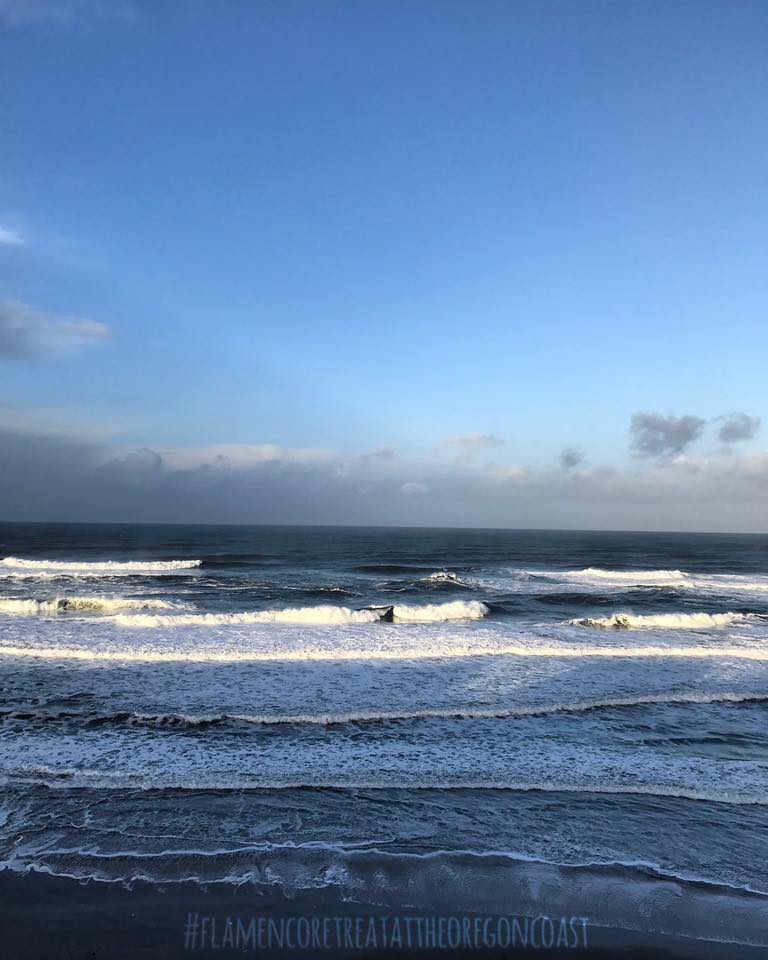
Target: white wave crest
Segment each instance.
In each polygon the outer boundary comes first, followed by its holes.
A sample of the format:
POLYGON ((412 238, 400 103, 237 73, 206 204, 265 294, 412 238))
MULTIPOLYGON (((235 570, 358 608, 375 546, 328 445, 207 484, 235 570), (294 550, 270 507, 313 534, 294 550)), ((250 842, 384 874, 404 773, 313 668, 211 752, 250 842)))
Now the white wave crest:
POLYGON ((170 602, 157 599, 127 598, 115 598, 95 596, 75 596, 71 597, 57 597, 42 599, 0 598, 0 614, 21 615, 53 615, 75 611, 111 614, 121 610, 144 609, 173 609, 177 606, 170 602))
POLYGON ((663 583, 671 581, 687 581, 690 575, 678 569, 669 569, 634 571, 621 571, 598 568, 587 568, 577 571, 569 571, 566 575, 608 580, 616 580, 634 583, 663 583))
POLYGON ((366 624, 380 622, 391 609, 394 620, 417 623, 483 618, 488 612, 488 607, 477 601, 466 602, 457 601, 442 604, 426 605, 398 605, 358 610, 330 605, 229 613, 185 614, 175 616, 153 615, 117 615, 115 621, 122 626, 143 628, 193 626, 221 626, 239 624, 261 624, 268 623, 310 625, 366 624))
POLYGON ((420 623, 467 619, 481 619, 489 613, 489 608, 483 603, 479 601, 455 601, 439 604, 415 605, 398 604, 393 607, 393 616, 395 620, 406 622, 420 623))
POLYGON ((0 656, 8 656, 56 660, 142 662, 202 662, 221 663, 337 661, 341 662, 378 660, 387 661, 504 656, 527 658, 583 658, 726 659, 768 661, 768 647, 752 645, 705 645, 664 646, 660 645, 506 644, 491 645, 480 643, 472 644, 435 641, 394 648, 370 647, 345 648, 307 644, 287 649, 257 649, 219 650, 208 647, 183 649, 179 648, 135 647, 88 648, 84 647, 0 645, 0 656))
POLYGON ((159 715, 155 714, 135 713, 130 718, 136 722, 177 721, 193 725, 207 723, 233 721, 256 725, 315 725, 320 726, 362 722, 369 723, 440 719, 500 719, 520 717, 538 717, 562 713, 576 713, 615 708, 628 708, 661 705, 691 704, 748 703, 768 700, 768 692, 730 692, 672 691, 667 693, 647 694, 568 701, 557 701, 494 707, 463 706, 459 704, 451 707, 403 709, 294 714, 240 714, 236 713, 180 714, 159 715))
POLYGON ((184 614, 176 616, 152 615, 117 615, 114 620, 122 626, 147 628, 156 627, 206 626, 219 626, 239 624, 257 624, 274 623, 308 625, 329 625, 374 623, 381 619, 381 611, 373 610, 355 610, 345 607, 324 605, 310 607, 277 609, 260 611, 225 613, 184 614))
POLYGON ((0 561, 0 569, 13 575, 40 576, 49 579, 52 575, 71 576, 119 576, 137 574, 154 574, 194 568, 201 565, 202 560, 138 561, 76 561, 34 560, 12 557, 6 557, 0 561))
POLYGON ((420 580, 423 583, 450 583, 459 586, 468 586, 456 573, 449 571, 437 571, 420 580))
POLYGON ((697 629, 720 628, 752 619, 755 615, 731 612, 721 614, 695 613, 688 614, 680 613, 641 615, 635 615, 628 613, 616 613, 610 616, 599 618, 580 618, 569 620, 568 624, 604 629, 697 629))
POLYGON ((720 574, 699 577, 698 582, 702 588, 710 591, 731 593, 750 592, 768 592, 768 578, 764 577, 755 578, 748 576, 720 574))

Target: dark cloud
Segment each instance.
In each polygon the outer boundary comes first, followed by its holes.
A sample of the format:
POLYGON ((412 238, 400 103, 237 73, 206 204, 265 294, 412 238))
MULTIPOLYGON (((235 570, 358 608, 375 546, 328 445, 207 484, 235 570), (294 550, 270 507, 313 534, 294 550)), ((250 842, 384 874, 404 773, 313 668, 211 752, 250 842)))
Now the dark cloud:
POLYGON ((582 464, 585 459, 585 454, 581 449, 574 447, 566 447, 561 451, 560 458, 560 464, 563 470, 567 471, 574 469, 582 464))
POLYGON ((726 417, 718 433, 718 439, 723 443, 728 444, 753 438, 761 425, 761 419, 744 413, 735 413, 726 417))
POLYGON ((43 356, 108 338, 110 331, 106 325, 90 320, 68 317, 56 317, 33 308, 20 302, 2 302, 0 306, 0 357, 15 358, 43 356))
POLYGON ((672 415, 666 416, 654 413, 639 412, 632 415, 630 430, 633 450, 638 456, 662 458, 682 454, 701 434, 706 422, 701 418, 690 415, 678 417, 672 415))

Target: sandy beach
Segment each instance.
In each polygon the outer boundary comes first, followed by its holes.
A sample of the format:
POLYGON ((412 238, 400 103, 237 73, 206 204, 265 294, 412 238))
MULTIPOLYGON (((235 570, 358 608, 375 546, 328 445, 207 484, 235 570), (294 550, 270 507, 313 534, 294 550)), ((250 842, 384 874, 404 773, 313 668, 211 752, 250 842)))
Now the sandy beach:
MULTIPOLYGON (((519 945, 502 948, 479 944, 476 948, 439 946, 439 917, 435 915, 436 945, 415 947, 371 945, 370 927, 372 920, 380 938, 385 923, 391 933, 396 917, 404 936, 408 918, 415 939, 418 920, 426 939, 428 929, 426 912, 376 910, 343 900, 326 890, 295 898, 257 893, 251 886, 172 884, 161 887, 137 881, 129 890, 121 884, 97 882, 85 883, 42 875, 4 875, 0 876, 0 896, 3 906, 3 957, 9 960, 49 960, 54 957, 69 960, 175 960, 179 958, 258 955, 264 957, 323 956, 362 958, 402 956, 430 957, 566 957, 623 958, 629 960, 652 957, 686 960, 759 960, 767 955, 764 949, 662 936, 589 926, 586 947, 581 939, 575 947, 550 948, 519 945), (288 919, 306 918, 309 929, 330 930, 326 945, 301 948, 299 927, 295 925, 295 946, 258 944, 258 932, 253 940, 242 939, 239 945, 228 944, 227 919, 236 938, 238 919, 247 933, 251 918, 272 922, 273 941, 281 929, 290 937, 288 919), (191 934, 191 917, 198 921, 196 937, 191 934), (345 931, 351 936, 353 945, 344 944, 345 931), (341 943, 336 942, 336 930, 341 930, 341 943)), ((474 915, 458 915, 456 919, 474 924, 474 915)))

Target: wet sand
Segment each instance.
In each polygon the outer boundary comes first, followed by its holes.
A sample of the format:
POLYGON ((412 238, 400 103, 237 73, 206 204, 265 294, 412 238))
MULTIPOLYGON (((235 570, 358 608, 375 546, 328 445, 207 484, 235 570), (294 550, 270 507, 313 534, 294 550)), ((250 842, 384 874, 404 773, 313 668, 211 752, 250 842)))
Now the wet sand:
MULTIPOLYGON (((524 927, 521 919, 515 943, 501 947, 483 943, 483 922, 492 940, 495 927, 491 918, 468 914, 455 915, 452 928, 444 922, 441 935, 438 916, 421 911, 407 910, 397 913, 343 900, 330 889, 306 892, 294 898, 260 892, 250 885, 176 883, 160 887, 138 881, 129 889, 120 884, 90 881, 85 883, 45 874, 0 874, 2 960, 168 960, 227 956, 383 958, 396 956, 433 957, 587 957, 632 960, 650 957, 713 960, 756 960, 768 957, 766 949, 643 934, 632 931, 567 923, 560 931, 568 939, 548 949, 540 943, 554 933, 557 938, 560 918, 552 917, 552 928, 524 927), (450 938, 460 929, 481 940, 473 946, 450 946, 450 938), (519 936, 527 930, 529 938, 527 948, 519 936), (406 943, 406 926, 410 930, 411 944, 406 943)), ((502 923, 505 937, 511 928, 502 923)))

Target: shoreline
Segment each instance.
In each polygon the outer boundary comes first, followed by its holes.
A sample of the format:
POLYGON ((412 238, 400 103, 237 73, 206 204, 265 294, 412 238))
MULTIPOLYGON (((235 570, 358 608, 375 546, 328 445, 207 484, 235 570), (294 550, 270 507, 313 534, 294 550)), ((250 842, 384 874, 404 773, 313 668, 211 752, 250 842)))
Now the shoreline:
POLYGON ((189 881, 159 885, 140 880, 127 887, 119 882, 83 881, 40 873, 14 873, 0 872, 0 901, 3 905, 3 957, 9 960, 45 960, 52 957, 97 960, 175 960, 179 958, 258 955, 267 958, 325 956, 352 958, 382 958, 398 956, 469 958, 529 957, 662 958, 677 960, 759 960, 768 956, 768 948, 663 935, 575 922, 551 914, 552 930, 534 917, 520 912, 516 926, 494 913, 380 908, 343 898, 337 889, 327 887, 301 891, 291 896, 247 884, 199 884, 189 881), (496 930, 513 939, 502 947, 493 943, 496 930), (466 942, 451 942, 461 926, 466 942), (549 937, 562 939, 561 945, 545 946, 549 937), (411 931, 410 947, 406 937, 406 927, 411 931))

